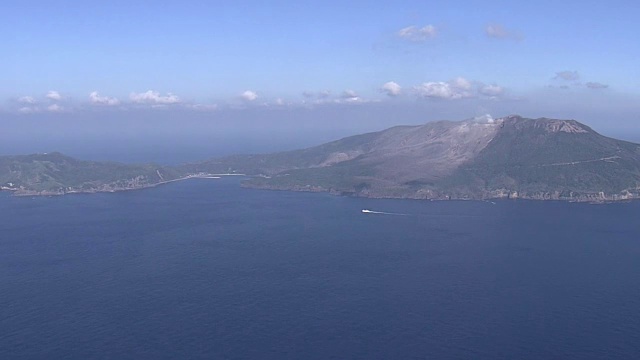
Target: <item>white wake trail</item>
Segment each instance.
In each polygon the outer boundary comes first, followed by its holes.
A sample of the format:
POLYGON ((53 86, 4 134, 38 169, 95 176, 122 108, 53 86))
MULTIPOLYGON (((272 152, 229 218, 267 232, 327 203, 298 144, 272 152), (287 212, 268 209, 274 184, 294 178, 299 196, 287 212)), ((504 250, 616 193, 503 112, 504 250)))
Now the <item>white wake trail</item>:
POLYGON ((372 210, 364 209, 363 208, 362 213, 369 214, 375 214, 388 215, 405 216, 409 216, 409 214, 397 213, 388 212, 374 211, 372 210))

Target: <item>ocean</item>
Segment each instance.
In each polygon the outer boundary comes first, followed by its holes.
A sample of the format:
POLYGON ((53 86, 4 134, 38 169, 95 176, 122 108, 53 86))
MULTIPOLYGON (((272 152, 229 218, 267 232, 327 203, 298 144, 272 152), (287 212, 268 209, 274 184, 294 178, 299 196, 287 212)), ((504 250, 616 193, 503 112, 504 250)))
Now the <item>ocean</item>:
POLYGON ((240 188, 237 178, 187 180, 140 191, 55 197, 16 197, 0 193, 0 359, 640 359, 640 202, 597 205, 559 202, 511 201, 490 202, 391 200, 339 197, 326 194, 267 191, 240 188), (362 213, 362 208, 390 214, 362 213))

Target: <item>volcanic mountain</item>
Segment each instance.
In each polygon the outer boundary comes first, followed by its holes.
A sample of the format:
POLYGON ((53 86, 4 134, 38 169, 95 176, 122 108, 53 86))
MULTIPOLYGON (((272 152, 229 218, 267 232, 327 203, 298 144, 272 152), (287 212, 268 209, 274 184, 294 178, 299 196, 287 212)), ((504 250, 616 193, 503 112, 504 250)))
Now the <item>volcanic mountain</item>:
POLYGON ((448 121, 431 122, 421 126, 398 126, 383 131, 354 136, 306 149, 263 155, 242 155, 216 159, 198 164, 189 165, 191 171, 239 172, 251 175, 263 175, 245 182, 245 186, 280 190, 325 191, 356 196, 429 199, 476 199, 510 197, 514 198, 584 200, 614 200, 636 198, 640 191, 640 145, 603 136, 576 120, 529 119, 514 115, 498 119, 484 118, 456 122, 448 121))

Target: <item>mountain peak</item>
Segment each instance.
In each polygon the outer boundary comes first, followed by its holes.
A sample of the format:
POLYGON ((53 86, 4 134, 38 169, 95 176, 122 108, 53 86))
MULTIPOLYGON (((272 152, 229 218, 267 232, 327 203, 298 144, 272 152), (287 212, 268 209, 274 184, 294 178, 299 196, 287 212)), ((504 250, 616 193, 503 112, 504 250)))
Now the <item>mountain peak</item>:
POLYGON ((362 137, 347 138, 337 142, 286 154, 264 155, 259 165, 273 162, 276 158, 280 166, 277 171, 261 165, 259 173, 266 174, 271 178, 252 180, 249 185, 265 188, 328 191, 374 197, 398 197, 436 199, 477 199, 499 197, 514 197, 534 199, 559 199, 579 201, 619 200, 640 197, 640 145, 604 137, 578 121, 545 118, 531 119, 516 115, 496 118, 487 115, 462 121, 438 121, 419 126, 396 127, 362 137), (317 163, 303 165, 297 160, 305 153, 314 155, 317 163), (351 146, 356 138, 361 140, 355 148, 351 146))
POLYGON ((577 121, 573 120, 542 118, 532 119, 524 118, 518 115, 511 115, 506 117, 498 119, 497 120, 513 126, 519 130, 534 129, 542 130, 546 133, 570 133, 575 134, 588 133, 592 131, 589 127, 577 121))

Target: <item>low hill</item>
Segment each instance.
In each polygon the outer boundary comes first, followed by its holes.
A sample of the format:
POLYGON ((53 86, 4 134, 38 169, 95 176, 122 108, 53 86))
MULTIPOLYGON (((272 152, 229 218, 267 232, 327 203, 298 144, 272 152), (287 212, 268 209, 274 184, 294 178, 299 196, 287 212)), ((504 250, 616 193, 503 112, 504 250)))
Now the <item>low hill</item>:
POLYGON ((0 185, 3 190, 12 190, 21 195, 57 195, 66 193, 115 191, 142 188, 177 179, 182 175, 174 169, 162 167, 155 165, 131 165, 109 162, 81 161, 56 152, 52 153, 12 156, 0 156, 0 185))

